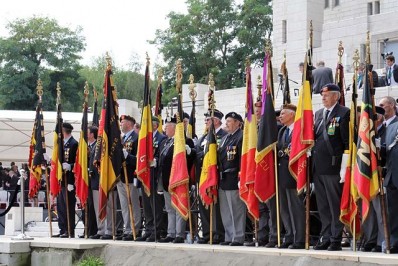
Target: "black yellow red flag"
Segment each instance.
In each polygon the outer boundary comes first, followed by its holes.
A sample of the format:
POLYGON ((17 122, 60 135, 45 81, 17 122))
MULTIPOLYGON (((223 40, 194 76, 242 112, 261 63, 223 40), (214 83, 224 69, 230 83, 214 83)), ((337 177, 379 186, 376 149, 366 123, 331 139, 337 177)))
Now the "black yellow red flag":
MULTIPOLYGON (((63 121, 61 109, 61 104, 62 103, 58 102, 57 107, 57 114, 56 123, 53 140, 53 149, 51 161, 50 184, 50 191, 51 195, 56 196, 59 194, 61 187, 60 183, 62 179, 63 170, 62 168, 62 164, 64 156, 63 141, 63 136, 62 129, 63 121)), ((60 93, 59 96, 60 98, 60 93)))
POLYGON ((46 161, 44 155, 46 152, 46 148, 44 134, 43 114, 41 96, 40 97, 38 104, 36 108, 36 113, 30 146, 30 154, 28 163, 30 171, 29 192, 29 197, 33 198, 36 196, 40 188, 42 175, 46 171, 42 169, 46 166, 46 161))
POLYGON ((121 133, 119 125, 118 108, 116 100, 116 93, 112 78, 112 70, 109 62, 105 75, 104 87, 103 88, 104 96, 101 113, 101 117, 96 148, 96 163, 100 165, 99 170, 100 177, 99 196, 99 217, 102 221, 106 216, 106 207, 109 194, 116 184, 117 181, 120 177, 124 158, 123 155, 123 147, 121 143, 121 133))
POLYGON ((137 163, 136 172, 138 178, 142 183, 145 193, 149 196, 151 192, 151 176, 150 165, 154 159, 153 142, 152 116, 151 107, 150 91, 149 82, 150 79, 149 74, 149 59, 147 62, 145 73, 144 96, 142 112, 141 117, 141 128, 139 132, 139 137, 137 155, 137 163))

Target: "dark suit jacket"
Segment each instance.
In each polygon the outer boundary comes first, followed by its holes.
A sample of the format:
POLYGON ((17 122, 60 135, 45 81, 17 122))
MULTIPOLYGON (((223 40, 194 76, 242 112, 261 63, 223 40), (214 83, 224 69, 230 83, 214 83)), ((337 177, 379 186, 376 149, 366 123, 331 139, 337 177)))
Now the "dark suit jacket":
POLYGON ((315 132, 315 144, 312 150, 312 170, 319 175, 339 175, 343 151, 348 150, 349 142, 349 129, 350 109, 346 107, 337 104, 329 115, 325 125, 322 121, 324 108, 318 110, 315 114, 314 130, 315 132), (329 127, 333 127, 334 123, 334 134, 327 134, 328 136, 330 145, 328 145, 324 137, 324 131, 328 132, 329 127), (329 146, 331 149, 333 154, 329 150, 329 146))
POLYGON ((387 172, 384 181, 384 186, 387 187, 393 187, 398 188, 398 145, 396 145, 391 149, 388 148, 394 141, 398 133, 398 123, 392 123, 394 124, 390 124, 387 128, 386 135, 387 158, 386 167, 387 165, 387 172))
MULTIPOLYGON (((197 142, 195 147, 196 153, 196 181, 199 182, 200 177, 203 163, 204 153, 205 152, 204 149, 205 145, 201 143, 203 143, 207 137, 207 134, 205 134, 200 138, 199 138, 197 142)), ((222 129, 221 129, 216 133, 216 137, 217 143, 219 146, 221 142, 221 140, 227 133, 222 129)))
POLYGON ((221 139, 221 143, 218 149, 217 155, 218 157, 218 166, 220 174, 220 178, 219 187, 224 190, 237 190, 238 188, 239 177, 238 176, 240 169, 241 155, 242 149, 243 133, 241 129, 238 129, 232 136, 226 135, 221 139))
MULTIPOLYGON (((174 148, 174 138, 170 138, 164 141, 163 141, 159 149, 158 157, 156 158, 158 162, 158 177, 161 178, 164 190, 168 191, 170 176, 172 165, 173 156, 174 148)), ((186 138, 186 143, 191 149, 191 153, 186 155, 188 171, 192 167, 194 160, 196 156, 196 153, 192 139, 186 138)))
POLYGON ((312 71, 313 81, 313 89, 314 93, 319 93, 323 86, 329 83, 334 83, 333 74, 332 69, 328 67, 319 67, 312 71))
POLYGON ((283 126, 280 130, 278 134, 277 151, 278 149, 278 182, 280 188, 286 188, 293 189, 297 187, 297 185, 296 181, 292 176, 288 168, 289 162, 289 155, 286 153, 288 149, 290 152, 290 147, 292 134, 291 132, 287 140, 285 142, 285 134, 286 126, 283 126), (283 153, 283 156, 279 156, 283 153))
MULTIPOLYGON (((154 157, 157 161, 159 157, 159 155, 160 149, 164 142, 167 138, 164 134, 162 134, 157 131, 153 137, 154 157)), ((159 178, 158 177, 158 173, 157 169, 159 169, 159 162, 157 162, 157 166, 154 168, 153 166, 151 169, 151 185, 155 190, 156 191, 159 178)))
MULTIPOLYGON (((393 65, 392 77, 390 78, 394 78, 395 81, 398 82, 398 65, 396 64, 393 65)), ((386 76, 385 81, 386 84, 384 84, 388 86, 390 85, 387 76, 386 76)), ((387 73, 386 75, 388 74, 388 69, 386 69, 386 73, 387 73)))
POLYGON ((67 178, 67 184, 75 185, 75 177, 73 172, 74 164, 75 163, 78 146, 78 142, 71 136, 69 140, 64 144, 64 162, 71 164, 71 171, 64 171, 63 177, 61 184, 62 187, 65 187, 65 182, 64 178, 67 178))
MULTIPOLYGON (((127 170, 128 180, 129 184, 134 182, 134 178, 136 178, 135 172, 136 168, 136 159, 138 144, 138 136, 133 130, 131 133, 124 141, 124 143, 122 139, 122 144, 128 153, 128 155, 126 159, 126 166, 127 170)), ((121 182, 125 183, 125 178, 124 171, 122 168, 121 178, 121 182)))
POLYGON ((95 152, 95 147, 96 143, 95 141, 92 145, 88 144, 89 148, 89 156, 88 160, 89 164, 88 166, 90 175, 90 188, 93 190, 99 190, 99 175, 98 170, 96 166, 94 166, 95 152))

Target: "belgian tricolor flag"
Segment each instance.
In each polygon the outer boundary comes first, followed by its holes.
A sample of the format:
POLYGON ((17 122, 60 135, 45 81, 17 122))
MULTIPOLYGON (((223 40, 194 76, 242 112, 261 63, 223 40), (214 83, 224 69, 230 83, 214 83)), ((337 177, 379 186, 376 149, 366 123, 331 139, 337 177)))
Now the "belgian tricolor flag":
POLYGON ((96 158, 96 162, 101 164, 100 165, 99 208, 100 210, 99 217, 102 221, 106 216, 106 206, 110 191, 112 190, 120 176, 122 168, 123 158, 123 148, 120 137, 121 133, 119 125, 118 110, 118 106, 116 100, 116 92, 113 83, 111 66, 109 65, 106 71, 103 91, 104 93, 104 97, 102 107, 97 143, 96 158))
POLYGON ((142 107, 141 121, 141 128, 139 132, 139 137, 137 155, 137 166, 136 171, 138 179, 141 181, 145 192, 148 196, 150 195, 151 177, 150 165, 154 158, 152 119, 151 106, 150 94, 149 79, 149 60, 146 66, 145 75, 144 94, 143 109, 142 107))
POLYGON ((186 221, 189 215, 189 192, 188 190, 189 176, 186 155, 186 150, 185 145, 186 145, 184 128, 183 117, 183 113, 180 93, 177 98, 178 98, 178 104, 177 123, 175 131, 174 142, 174 149, 173 153, 172 166, 170 175, 169 188, 169 192, 171 195, 171 202, 174 207, 186 221))
POLYGON ((36 115, 33 128, 31 142, 30 146, 29 167, 30 171, 29 192, 29 197, 31 198, 35 197, 38 192, 40 188, 40 183, 42 175, 45 170, 42 169, 42 166, 46 167, 46 160, 44 159, 44 155, 46 152, 45 140, 44 135, 43 113, 42 108, 42 102, 40 99, 36 108, 36 115))
POLYGON ((314 126, 312 106, 311 83, 311 65, 307 62, 311 62, 311 55, 310 50, 306 53, 306 58, 304 64, 303 84, 300 89, 297 109, 294 124, 294 129, 292 133, 291 147, 289 161, 289 170, 291 174, 297 181, 297 189, 298 193, 302 193, 307 181, 307 152, 314 144, 314 126))
POLYGON ((245 203, 250 214, 257 220, 259 219, 259 202, 254 192, 254 188, 256 165, 255 159, 257 140, 257 121, 254 114, 253 103, 253 97, 251 85, 251 69, 249 61, 246 68, 246 115, 244 123, 241 163, 240 168, 240 184, 239 193, 240 197, 245 203))
POLYGON ((205 206, 207 207, 212 204, 217 202, 218 192, 218 181, 217 158, 217 143, 213 121, 210 126, 206 137, 207 141, 201 174, 200 176, 199 189, 199 194, 205 206))
POLYGON ((79 144, 76 157, 76 162, 74 168, 75 178, 76 192, 76 196, 79 197, 81 203, 84 209, 86 205, 88 194, 89 177, 88 170, 88 154, 87 131, 88 125, 87 102, 85 101, 84 103, 82 120, 79 144))
POLYGON ((62 179, 63 170, 62 168, 62 164, 64 156, 64 150, 63 135, 62 131, 63 121, 61 109, 61 105, 59 102, 57 105, 57 115, 53 141, 54 144, 53 149, 51 161, 50 184, 50 189, 51 195, 56 196, 58 195, 61 189, 60 183, 62 179))
POLYGON ((261 116, 258 128, 258 139, 255 158, 256 162, 255 175, 255 193, 257 197, 261 202, 265 202, 275 195, 276 188, 275 187, 275 152, 274 152, 277 141, 278 130, 273 100, 273 86, 272 67, 270 55, 267 53, 264 60, 262 104, 261 116))

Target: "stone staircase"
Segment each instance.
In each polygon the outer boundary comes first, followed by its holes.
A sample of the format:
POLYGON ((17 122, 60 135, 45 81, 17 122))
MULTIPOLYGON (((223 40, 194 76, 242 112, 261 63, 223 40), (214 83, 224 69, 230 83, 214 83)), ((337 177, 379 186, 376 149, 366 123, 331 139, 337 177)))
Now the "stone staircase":
MULTIPOLYGON (((25 234, 31 237, 50 237, 50 227, 49 222, 33 222, 35 221, 27 223, 25 231, 25 234)), ((84 226, 83 224, 80 220, 75 227, 75 236, 82 235, 84 231, 84 226)), ((54 222, 50 223, 52 224, 52 234, 54 235, 59 233, 58 222, 54 222)))

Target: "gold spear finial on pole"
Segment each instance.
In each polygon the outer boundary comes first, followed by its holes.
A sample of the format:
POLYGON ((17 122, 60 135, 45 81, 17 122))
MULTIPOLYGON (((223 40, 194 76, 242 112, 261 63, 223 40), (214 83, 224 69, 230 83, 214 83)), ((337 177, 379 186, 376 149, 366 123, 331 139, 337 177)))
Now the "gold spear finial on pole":
POLYGON ((261 75, 258 75, 257 80, 257 87, 258 91, 257 102, 261 102, 262 100, 262 80, 261 75))
POLYGON ((148 54, 148 52, 146 52, 146 66, 149 66, 150 64, 150 58, 148 54))
POLYGON ((272 43, 270 39, 266 39, 265 42, 265 53, 266 53, 270 54, 268 55, 272 57, 272 53, 273 49, 272 43))
POLYGON ((370 31, 367 31, 366 47, 366 61, 365 59, 366 64, 371 64, 370 51, 370 31))
POLYGON ((178 59, 176 63, 176 89, 178 94, 181 94, 182 92, 182 76, 183 78, 182 71, 182 59, 178 59))
POLYGON ((309 41, 310 43, 309 44, 311 50, 313 46, 313 24, 311 19, 310 21, 310 36, 309 41))
POLYGON ((212 73, 209 74, 209 79, 208 83, 209 87, 208 98, 208 110, 212 112, 215 108, 215 97, 214 99, 215 86, 214 77, 212 73))
POLYGON ((93 93, 95 100, 98 100, 98 93, 95 88, 95 86, 93 86, 93 93))
POLYGON ((338 63, 341 64, 342 62, 342 57, 344 53, 344 48, 341 40, 339 41, 338 50, 338 54, 337 52, 338 58, 338 63))
POLYGON ((89 86, 88 81, 85 81, 84 92, 84 97, 85 105, 88 101, 89 89, 89 86))
POLYGON ((105 57, 107 64, 107 70, 111 70, 112 68, 112 59, 109 54, 110 53, 106 52, 106 56, 105 57))
POLYGON ((39 101, 42 101, 43 89, 41 78, 40 80, 39 78, 37 82, 36 93, 39 97, 39 101))
POLYGON ((353 56, 353 61, 354 71, 357 71, 359 67, 359 64, 360 58, 358 49, 356 49, 353 56))
POLYGON ((57 97, 56 102, 57 105, 61 103, 61 89, 60 82, 57 82, 56 89, 57 93, 57 97))
POLYGON ((250 63, 251 65, 250 58, 248 55, 245 60, 245 64, 246 68, 250 68, 250 63))
POLYGON ((164 72, 163 74, 163 69, 159 69, 158 72, 158 86, 161 86, 159 85, 163 82, 163 78, 164 72))
POLYGON ((194 102, 196 101, 197 93, 195 89, 196 85, 194 83, 194 78, 193 74, 190 74, 189 79, 190 83, 189 88, 189 95, 193 103, 194 102))

